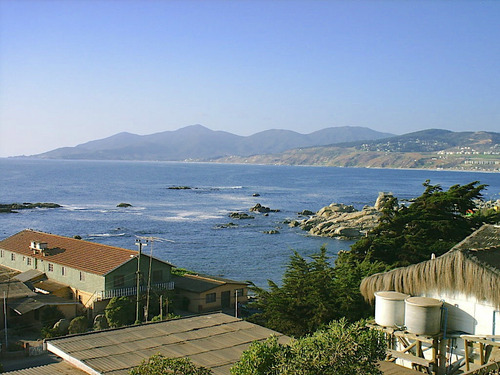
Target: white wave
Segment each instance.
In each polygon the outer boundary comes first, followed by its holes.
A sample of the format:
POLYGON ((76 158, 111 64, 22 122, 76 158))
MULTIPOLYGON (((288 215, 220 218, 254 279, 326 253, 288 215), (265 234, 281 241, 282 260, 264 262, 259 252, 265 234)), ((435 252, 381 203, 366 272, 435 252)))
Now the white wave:
POLYGON ((62 208, 67 210, 70 211, 86 210, 90 209, 90 207, 80 206, 67 205, 63 205, 62 208))
POLYGON ((118 233, 114 234, 110 233, 103 233, 99 234, 89 234, 89 237, 93 238, 100 237, 119 237, 124 236, 127 234, 125 233, 118 233))
POLYGON ((218 219, 227 215, 227 213, 222 211, 214 213, 203 212, 199 211, 181 211, 173 214, 172 216, 152 216, 151 219, 159 221, 172 222, 190 222, 210 220, 214 219, 218 219))
POLYGON ((242 186, 201 186, 199 187, 193 188, 193 190, 206 190, 210 191, 215 190, 237 190, 245 188, 242 186))

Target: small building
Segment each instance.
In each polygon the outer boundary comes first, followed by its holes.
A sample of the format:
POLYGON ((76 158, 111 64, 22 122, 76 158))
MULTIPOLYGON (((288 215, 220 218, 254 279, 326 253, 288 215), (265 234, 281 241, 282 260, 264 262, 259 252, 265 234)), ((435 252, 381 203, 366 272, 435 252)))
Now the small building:
POLYGON ((142 361, 158 353, 166 357, 177 358, 189 357, 194 364, 210 368, 215 375, 230 375, 230 369, 240 358, 243 352, 255 341, 264 341, 272 335, 277 336, 280 343, 287 343, 290 338, 274 331, 222 313, 215 313, 197 316, 94 332, 53 339, 47 339, 45 343, 47 350, 62 358, 65 362, 89 374, 103 374, 126 375, 134 367, 140 365, 142 361))
POLYGON ((248 299, 248 283, 224 278, 198 274, 184 274, 186 275, 174 277, 176 297, 180 303, 179 304, 186 311, 197 313, 220 310, 230 310, 234 311, 236 305, 246 303, 248 299))
POLYGON ((495 335, 500 335, 500 225, 485 225, 441 256, 416 264, 373 275, 364 279, 361 284, 361 292, 367 300, 373 301, 375 292, 380 291, 394 291, 403 293, 413 296, 420 296, 433 298, 444 301, 448 311, 448 329, 472 334, 495 335))
MULTIPOLYGON (((488 361, 500 361, 499 344, 500 336, 500 225, 484 225, 443 255, 420 263, 372 275, 362 280, 360 288, 362 295, 371 302, 383 292, 399 292, 408 296, 400 306, 404 311, 404 322, 402 326, 395 325, 387 329, 391 337, 401 337, 408 342, 414 339, 417 344, 427 343, 434 353, 431 357, 427 357, 437 370, 439 361, 439 370, 433 373, 445 373, 446 363, 451 363, 454 358, 456 367, 465 362, 468 371, 473 361, 472 347, 474 342, 478 344, 479 349, 475 352, 480 366, 488 366, 488 361), (437 333, 428 338, 411 331, 409 321, 424 325, 437 324, 437 333), (426 302, 415 308, 414 300, 426 302), (429 314, 437 306, 437 314, 429 314)), ((409 349, 404 346, 389 348, 404 351, 392 354, 400 359, 405 358, 409 349)), ((413 361, 425 363, 425 350, 420 348, 419 358, 413 361)), ((386 311, 389 316, 396 307, 395 301, 391 301, 392 307, 386 311)), ((380 300, 374 304, 387 302, 380 300)))
POLYGON ((24 230, 12 236, 0 241, 0 265, 21 272, 30 272, 29 277, 34 276, 31 281, 38 292, 69 298, 80 303, 95 313, 102 311, 111 297, 135 295, 137 291, 136 286, 138 261, 140 265, 140 288, 145 290, 149 280, 152 287, 158 290, 172 290, 173 286, 170 263, 154 258, 142 253, 140 257, 138 251, 130 250, 67 237, 31 230, 24 230))
MULTIPOLYGON (((5 298, 8 326, 20 327, 35 326, 40 323, 40 310, 47 306, 56 306, 68 320, 74 318, 78 312, 78 302, 54 295, 36 293, 29 281, 30 277, 23 273, 19 273, 0 266, 0 298, 5 298)), ((4 309, 0 309, 0 321, 4 321, 5 317, 4 313, 4 309)))

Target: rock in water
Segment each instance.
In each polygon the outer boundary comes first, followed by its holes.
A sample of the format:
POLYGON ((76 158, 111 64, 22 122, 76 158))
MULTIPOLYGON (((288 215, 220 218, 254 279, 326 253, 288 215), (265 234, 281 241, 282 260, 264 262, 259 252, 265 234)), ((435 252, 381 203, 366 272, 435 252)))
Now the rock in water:
MULTIPOLYGON (((366 206, 361 210, 356 210, 354 206, 336 203, 333 203, 328 206, 322 208, 308 219, 292 221, 289 226, 294 227, 298 226, 316 236, 335 237, 347 239, 354 239, 362 237, 370 230, 378 225, 378 221, 382 214, 376 207, 366 206)), ((377 201, 380 208, 392 195, 383 192, 383 196, 379 195, 377 201)))

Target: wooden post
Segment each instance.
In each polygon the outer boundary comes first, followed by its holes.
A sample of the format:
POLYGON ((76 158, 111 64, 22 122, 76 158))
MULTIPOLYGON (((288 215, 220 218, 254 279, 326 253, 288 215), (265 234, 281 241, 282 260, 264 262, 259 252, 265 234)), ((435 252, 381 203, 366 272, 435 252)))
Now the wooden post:
POLYGON ((439 373, 441 374, 445 374, 446 372, 446 350, 448 342, 448 340, 446 339, 441 339, 439 345, 438 359, 439 363, 438 362, 439 373))
POLYGON ((469 343, 467 339, 464 339, 464 345, 465 357, 466 371, 470 371, 469 353, 469 343))
POLYGON ((432 373, 437 375, 438 373, 439 375, 439 363, 438 361, 439 341, 438 339, 434 337, 432 341, 432 354, 433 368, 432 373))
POLYGON ((484 343, 480 342, 479 343, 480 359, 480 364, 481 366, 485 364, 485 358, 484 347, 484 343))

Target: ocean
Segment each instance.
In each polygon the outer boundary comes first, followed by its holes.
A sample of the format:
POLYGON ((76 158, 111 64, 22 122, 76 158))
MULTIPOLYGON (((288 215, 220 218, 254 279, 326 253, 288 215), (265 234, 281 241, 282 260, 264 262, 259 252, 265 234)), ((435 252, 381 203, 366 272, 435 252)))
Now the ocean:
POLYGON ((500 198, 500 173, 317 167, 249 165, 167 162, 95 161, 77 161, 18 159, 0 159, 0 203, 51 202, 60 204, 63 208, 24 210, 11 214, 0 214, 0 240, 28 228, 70 237, 78 235, 87 240, 130 249, 137 249, 135 242, 138 237, 153 237, 153 245, 142 250, 179 267, 203 273, 251 282, 266 288, 268 278, 279 284, 293 250, 306 257, 317 252, 324 244, 333 260, 340 250, 348 250, 353 241, 309 236, 307 232, 287 226, 284 222, 298 218, 298 212, 305 210, 316 211, 332 202, 350 204, 360 209, 365 205, 373 205, 380 191, 391 192, 400 200, 418 197, 424 190, 422 184, 428 179, 446 189, 455 184, 464 184, 476 181, 490 185, 484 193, 486 200, 500 198), (278 211, 266 215, 248 212, 257 203, 278 211), (256 218, 246 220, 231 219, 227 216, 232 212, 246 212, 256 218), (118 203, 130 203, 132 207, 118 208, 118 203), (184 185, 191 189, 168 189, 184 185), (274 234, 264 232, 276 229, 279 233, 274 234), (237 226, 223 227, 232 221, 237 226))

